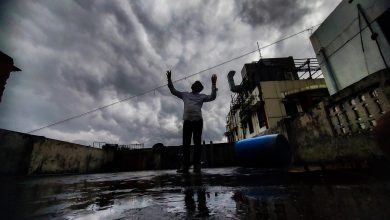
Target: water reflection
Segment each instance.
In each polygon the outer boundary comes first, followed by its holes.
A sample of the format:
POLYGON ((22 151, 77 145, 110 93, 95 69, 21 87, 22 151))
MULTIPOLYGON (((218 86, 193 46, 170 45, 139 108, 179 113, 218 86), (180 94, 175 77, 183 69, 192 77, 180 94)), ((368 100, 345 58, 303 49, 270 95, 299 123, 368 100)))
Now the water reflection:
POLYGON ((16 178, 0 179, 0 189, 3 189, 1 208, 5 209, 2 219, 15 219, 15 214, 20 215, 25 219, 164 219, 200 219, 204 218, 227 219, 390 219, 390 177, 384 173, 380 175, 373 175, 369 172, 301 173, 283 173, 246 169, 226 168, 222 169, 205 169, 202 175, 179 175, 172 171, 131 172, 127 173, 82 175, 74 176, 50 177, 16 178))
POLYGON ((100 194, 97 198, 97 199, 95 203, 98 207, 99 210, 101 210, 109 208, 113 206, 114 202, 114 193, 110 192, 112 193, 102 194, 100 194))
POLYGON ((187 212, 187 216, 192 217, 205 217, 209 216, 209 210, 206 204, 206 186, 203 185, 202 180, 202 176, 201 174, 197 174, 193 176, 187 174, 184 178, 184 197, 185 207, 187 212), (195 200, 196 198, 197 202, 196 204, 195 200))

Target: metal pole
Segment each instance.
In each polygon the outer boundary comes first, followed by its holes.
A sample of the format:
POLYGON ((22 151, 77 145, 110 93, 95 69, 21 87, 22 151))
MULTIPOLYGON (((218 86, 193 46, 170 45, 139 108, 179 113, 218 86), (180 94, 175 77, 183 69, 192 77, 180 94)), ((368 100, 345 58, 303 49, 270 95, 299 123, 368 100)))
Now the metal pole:
POLYGON ((259 50, 260 59, 262 59, 261 48, 260 50, 259 43, 257 41, 258 52, 259 50))

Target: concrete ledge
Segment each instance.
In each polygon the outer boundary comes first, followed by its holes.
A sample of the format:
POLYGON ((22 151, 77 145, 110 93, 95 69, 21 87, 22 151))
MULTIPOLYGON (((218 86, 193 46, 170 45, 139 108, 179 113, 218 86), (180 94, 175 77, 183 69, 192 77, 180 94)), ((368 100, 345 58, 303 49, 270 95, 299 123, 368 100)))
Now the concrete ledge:
POLYGON ((24 175, 47 174, 82 173, 101 172, 113 159, 113 153, 99 149, 77 144, 50 139, 40 136, 31 135, 18 132, 0 129, 0 160, 4 163, 0 168, 0 174, 11 175, 24 175))
POLYGON ((26 135, 22 133, 9 131, 8 130, 0 129, 0 161, 3 163, 0 167, 0 174, 17 175, 22 175, 27 173, 30 162, 30 156, 32 151, 33 141, 33 136, 29 135, 26 135))

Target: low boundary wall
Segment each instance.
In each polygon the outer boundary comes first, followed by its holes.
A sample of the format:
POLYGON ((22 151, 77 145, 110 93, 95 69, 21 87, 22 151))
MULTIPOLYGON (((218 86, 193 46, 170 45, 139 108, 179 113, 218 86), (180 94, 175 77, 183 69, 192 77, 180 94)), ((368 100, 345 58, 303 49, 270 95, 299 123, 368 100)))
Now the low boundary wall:
POLYGON ((0 166, 0 174, 13 175, 51 174, 78 173, 87 173, 100 172, 108 169, 107 165, 113 160, 114 152, 109 152, 99 149, 86 146, 47 138, 40 136, 31 135, 2 129, 0 129, 0 161, 2 161, 2 166, 0 166))

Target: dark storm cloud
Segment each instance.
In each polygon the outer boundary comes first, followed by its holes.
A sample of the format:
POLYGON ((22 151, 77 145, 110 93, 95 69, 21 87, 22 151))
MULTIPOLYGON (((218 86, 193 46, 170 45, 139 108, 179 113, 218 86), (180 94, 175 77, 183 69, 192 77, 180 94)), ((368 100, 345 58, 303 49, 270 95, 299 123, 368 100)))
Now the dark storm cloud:
POLYGON ((177 39, 180 43, 184 43, 187 41, 199 39, 204 39, 206 35, 210 34, 212 30, 210 29, 212 26, 208 25, 213 21, 205 14, 210 13, 218 7, 218 3, 215 1, 206 1, 193 7, 179 11, 172 11, 173 14, 169 15, 168 22, 162 27, 157 23, 155 21, 148 10, 146 10, 142 1, 132 1, 131 4, 134 12, 149 34, 150 40, 156 49, 160 51, 165 56, 169 56, 169 54, 164 54, 166 47, 172 39, 177 39))
POLYGON ((106 4, 105 3, 100 5, 88 4, 88 7, 78 7, 74 4, 70 4, 67 10, 57 4, 44 4, 43 8, 50 11, 53 18, 50 22, 58 22, 58 26, 43 24, 39 20, 35 19, 42 33, 49 38, 45 41, 39 43, 46 47, 59 52, 59 56, 63 56, 59 65, 60 68, 53 68, 59 71, 62 78, 80 92, 88 92, 96 98, 101 98, 101 93, 114 85, 118 96, 124 96, 144 90, 149 87, 153 75, 149 73, 160 67, 147 61, 155 58, 146 52, 143 40, 139 35, 140 31, 129 17, 128 12, 124 12, 120 5, 114 3, 106 4))
POLYGON ((299 0, 236 0, 237 7, 239 8, 239 17, 245 22, 251 25, 256 27, 266 25, 276 25, 281 28, 285 28, 298 22, 309 12, 309 7, 305 5, 299 0))
MULTIPOLYGON (((173 79, 179 79, 252 50, 257 40, 269 42, 280 37, 288 25, 297 30, 303 29, 292 18, 305 22, 302 16, 308 16, 308 8, 314 9, 314 3, 307 7, 300 5, 295 1, 243 1, 123 1, 84 0, 76 1, 50 1, 9 1, 5 4, 6 11, 0 13, 0 24, 4 24, 4 34, 0 35, 1 49, 13 56, 16 62, 23 70, 21 74, 10 77, 0 108, 0 127, 22 131, 29 130, 82 113, 143 92, 166 83, 165 71, 168 65, 175 65, 173 72, 173 79), (235 19, 238 13, 242 19, 235 19)), ((140 142, 150 146, 158 142, 166 144, 181 144, 182 115, 183 107, 182 101, 170 94, 165 86, 156 91, 41 131, 36 134, 64 140, 90 144, 94 141, 103 141, 116 143, 129 143, 140 142)), ((210 93, 210 77, 213 72, 218 74, 218 96, 216 100, 203 106, 203 115, 205 123, 203 137, 207 141, 222 141, 225 128, 225 118, 229 108, 230 96, 225 75, 231 69, 240 71, 244 63, 254 61, 258 56, 254 54, 248 57, 176 83, 177 90, 188 91, 194 80, 201 80, 205 86, 204 94, 210 93)), ((290 41, 294 46, 285 44, 278 48, 265 51, 268 56, 293 55, 297 48, 303 47, 301 41, 290 41)), ((322 18, 328 13, 312 16, 322 18)), ((237 84, 241 80, 237 73, 237 84)))

